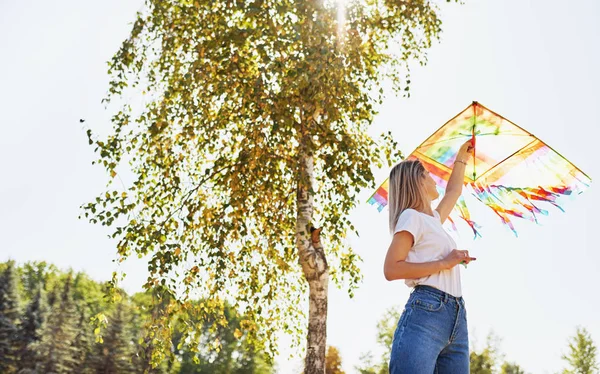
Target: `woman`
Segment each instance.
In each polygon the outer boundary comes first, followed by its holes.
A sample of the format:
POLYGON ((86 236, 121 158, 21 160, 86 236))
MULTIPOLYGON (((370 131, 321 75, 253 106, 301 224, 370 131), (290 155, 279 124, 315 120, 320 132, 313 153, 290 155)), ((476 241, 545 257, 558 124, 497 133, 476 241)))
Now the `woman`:
POLYGON ((472 153, 471 141, 468 141, 460 148, 443 198, 435 210, 431 209, 431 202, 439 196, 433 179, 418 160, 402 161, 391 170, 389 181, 389 223, 393 238, 385 259, 384 274, 387 280, 405 279, 407 285, 414 288, 405 306, 394 335, 390 361, 390 374, 469 374, 469 346, 465 306, 462 296, 459 263, 467 264, 476 259, 469 256, 468 251, 455 249, 457 245, 442 226, 461 194, 467 161, 472 153))

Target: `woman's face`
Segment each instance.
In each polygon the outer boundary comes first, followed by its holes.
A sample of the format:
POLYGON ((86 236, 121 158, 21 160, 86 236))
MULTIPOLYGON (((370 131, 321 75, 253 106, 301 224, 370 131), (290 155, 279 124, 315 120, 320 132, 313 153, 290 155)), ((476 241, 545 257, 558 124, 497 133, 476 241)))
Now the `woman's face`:
POLYGON ((439 193, 436 187, 436 184, 434 180, 428 172, 425 172, 423 183, 427 197, 433 200, 437 199, 439 197, 439 193))

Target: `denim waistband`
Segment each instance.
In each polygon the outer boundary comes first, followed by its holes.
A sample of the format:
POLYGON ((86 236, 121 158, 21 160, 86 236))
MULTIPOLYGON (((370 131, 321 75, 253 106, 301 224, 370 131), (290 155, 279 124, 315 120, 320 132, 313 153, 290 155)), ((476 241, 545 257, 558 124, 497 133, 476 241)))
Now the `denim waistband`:
POLYGON ((439 297, 445 303, 449 301, 454 301, 459 303, 464 306, 464 301, 463 297, 456 297, 443 291, 431 286, 425 285, 418 285, 414 287, 413 292, 426 292, 431 293, 439 297))

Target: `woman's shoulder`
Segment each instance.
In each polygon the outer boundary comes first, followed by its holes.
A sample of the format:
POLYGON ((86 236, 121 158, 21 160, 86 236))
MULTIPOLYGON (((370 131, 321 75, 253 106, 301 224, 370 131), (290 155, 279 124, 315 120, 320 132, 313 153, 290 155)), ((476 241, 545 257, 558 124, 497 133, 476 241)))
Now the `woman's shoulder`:
POLYGON ((413 235, 415 242, 418 241, 421 235, 423 224, 423 220, 420 213, 414 209, 404 209, 401 213, 398 219, 395 229, 394 233, 401 231, 408 231, 413 235))
POLYGON ((420 214, 420 212, 412 208, 407 208, 402 211, 401 215, 405 214, 406 215, 416 215, 420 214))
POLYGON ((416 210, 411 208, 407 208, 401 212, 400 217, 401 218, 404 220, 415 219, 419 219, 420 217, 420 212, 419 212, 416 210))

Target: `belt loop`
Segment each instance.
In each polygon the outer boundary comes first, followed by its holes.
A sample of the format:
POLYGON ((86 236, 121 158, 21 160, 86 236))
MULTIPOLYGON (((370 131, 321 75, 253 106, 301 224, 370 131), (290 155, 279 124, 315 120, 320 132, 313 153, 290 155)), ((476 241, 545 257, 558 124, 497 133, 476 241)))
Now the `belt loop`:
POLYGON ((447 303, 448 301, 448 295, 447 293, 443 293, 443 299, 444 303, 447 303))

